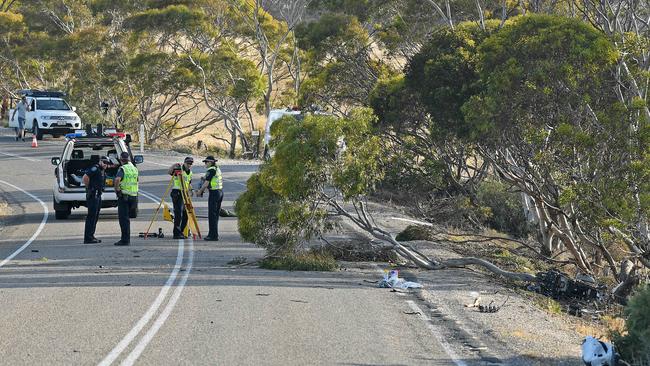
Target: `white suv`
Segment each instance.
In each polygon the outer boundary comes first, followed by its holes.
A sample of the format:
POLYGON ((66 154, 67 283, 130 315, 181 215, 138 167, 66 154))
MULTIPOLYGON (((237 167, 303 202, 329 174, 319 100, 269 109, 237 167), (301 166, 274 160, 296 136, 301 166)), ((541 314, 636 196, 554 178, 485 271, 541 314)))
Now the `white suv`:
MULTIPOLYGON (((26 113, 25 130, 30 131, 35 135, 38 140, 42 139, 44 134, 49 134, 54 137, 58 137, 82 128, 80 119, 76 112, 76 108, 69 105, 63 98, 65 94, 61 92, 51 91, 25 90, 19 90, 18 94, 27 98, 27 102, 28 108, 26 113)), ((12 108, 9 112, 9 127, 18 127, 18 117, 17 113, 11 120, 13 113, 16 100, 12 99, 11 104, 12 108)))

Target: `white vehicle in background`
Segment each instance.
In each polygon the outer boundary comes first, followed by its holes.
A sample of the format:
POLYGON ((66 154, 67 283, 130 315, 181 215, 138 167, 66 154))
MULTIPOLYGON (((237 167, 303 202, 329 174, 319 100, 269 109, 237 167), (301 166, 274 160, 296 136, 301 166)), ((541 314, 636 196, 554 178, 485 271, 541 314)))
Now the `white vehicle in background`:
MULTIPOLYGON (((54 137, 58 137, 82 128, 80 117, 76 113, 76 108, 71 106, 63 99, 66 94, 56 91, 20 90, 16 94, 26 97, 28 106, 24 128, 34 134, 38 140, 42 140, 44 134, 48 134, 54 137)), ((9 120, 9 127, 18 127, 18 115, 13 116, 14 107, 19 100, 12 97, 8 116, 9 120)))
POLYGON ((287 115, 300 115, 301 111, 297 109, 292 109, 286 108, 288 109, 275 109, 270 111, 269 114, 266 125, 265 138, 264 137, 265 146, 268 146, 269 142, 271 138, 271 127, 272 123, 287 115))
POLYGON ((267 121, 264 139, 264 158, 267 159, 272 155, 272 153, 269 146, 269 142, 271 138, 271 125, 276 121, 283 117, 288 115, 295 116, 301 115, 301 111, 295 108, 293 109, 288 108, 286 109, 274 109, 270 111, 267 121))

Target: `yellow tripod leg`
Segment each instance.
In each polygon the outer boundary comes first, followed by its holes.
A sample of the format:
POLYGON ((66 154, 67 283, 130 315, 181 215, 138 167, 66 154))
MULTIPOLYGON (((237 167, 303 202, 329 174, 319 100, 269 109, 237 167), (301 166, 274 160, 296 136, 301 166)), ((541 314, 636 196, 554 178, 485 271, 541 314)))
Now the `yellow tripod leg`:
POLYGON ((191 198, 187 190, 187 186, 185 183, 184 178, 181 174, 181 181, 182 189, 181 189, 184 201, 185 209, 188 216, 188 226, 192 231, 193 235, 198 235, 199 238, 201 238, 200 230, 198 225, 198 221, 196 217, 193 204, 191 198))
POLYGON ((161 201, 154 214, 146 231, 145 232, 144 238, 146 239, 153 223, 157 217, 157 216, 162 205, 163 205, 164 199, 167 195, 172 186, 173 182, 173 177, 172 177, 163 196, 161 197, 161 201))

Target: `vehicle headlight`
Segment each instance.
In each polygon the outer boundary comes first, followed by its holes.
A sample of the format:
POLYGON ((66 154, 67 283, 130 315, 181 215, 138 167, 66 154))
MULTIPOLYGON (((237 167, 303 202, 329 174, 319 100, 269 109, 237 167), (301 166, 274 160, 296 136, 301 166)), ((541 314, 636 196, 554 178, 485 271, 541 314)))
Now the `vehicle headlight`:
POLYGON ((41 116, 40 119, 42 120, 46 120, 50 119, 50 116, 41 116))

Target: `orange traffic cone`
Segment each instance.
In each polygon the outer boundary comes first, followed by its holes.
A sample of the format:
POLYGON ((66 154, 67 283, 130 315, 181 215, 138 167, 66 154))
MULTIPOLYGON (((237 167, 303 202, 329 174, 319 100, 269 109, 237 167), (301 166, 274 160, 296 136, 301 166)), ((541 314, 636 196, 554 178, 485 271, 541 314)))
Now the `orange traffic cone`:
POLYGON ((33 148, 37 148, 38 146, 36 135, 33 135, 33 137, 31 147, 33 148))

